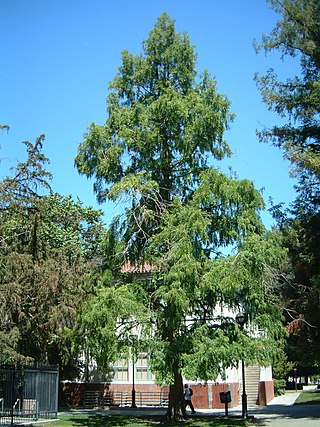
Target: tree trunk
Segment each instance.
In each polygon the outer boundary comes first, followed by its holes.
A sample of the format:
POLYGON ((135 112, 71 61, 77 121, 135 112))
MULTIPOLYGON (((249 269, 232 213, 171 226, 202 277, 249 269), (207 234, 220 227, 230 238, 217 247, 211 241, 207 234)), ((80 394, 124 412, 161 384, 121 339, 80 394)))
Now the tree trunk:
POLYGON ((174 384, 170 385, 168 409, 166 415, 167 420, 172 421, 186 419, 187 417, 184 398, 183 389, 183 385, 182 376, 179 371, 174 373, 174 384))

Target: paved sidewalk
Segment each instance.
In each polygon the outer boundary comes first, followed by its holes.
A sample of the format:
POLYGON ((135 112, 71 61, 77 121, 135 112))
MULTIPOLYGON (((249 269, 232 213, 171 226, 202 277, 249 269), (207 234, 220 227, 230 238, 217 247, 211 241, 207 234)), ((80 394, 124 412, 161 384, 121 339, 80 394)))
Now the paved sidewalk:
POLYGON ((299 392, 288 392, 283 395, 275 397, 274 399, 269 402, 268 406, 277 405, 281 405, 288 406, 293 405, 301 393, 299 392))
POLYGON ((262 408, 258 407, 252 411, 252 415, 254 415, 256 424, 260 426, 281 427, 285 427, 290 425, 290 427, 320 427, 320 405, 316 404, 310 405, 306 405, 294 404, 300 393, 290 392, 282 396, 274 398, 266 407, 262 408))

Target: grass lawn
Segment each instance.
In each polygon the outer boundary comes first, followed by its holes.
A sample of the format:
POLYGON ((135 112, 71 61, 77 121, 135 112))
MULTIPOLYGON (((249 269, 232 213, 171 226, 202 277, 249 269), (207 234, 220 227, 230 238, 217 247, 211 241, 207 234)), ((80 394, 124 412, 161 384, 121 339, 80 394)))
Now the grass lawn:
POLYGON ((240 418, 214 416, 208 417, 190 418, 184 422, 168 423, 160 416, 134 416, 126 415, 122 416, 105 414, 66 414, 59 416, 59 420, 57 420, 40 424, 35 424, 34 427, 167 427, 187 426, 194 427, 229 427, 247 426, 246 422, 240 418))
POLYGON ((316 390, 304 391, 300 394, 295 403, 296 405, 308 404, 320 404, 320 389, 318 390, 319 389, 316 390))

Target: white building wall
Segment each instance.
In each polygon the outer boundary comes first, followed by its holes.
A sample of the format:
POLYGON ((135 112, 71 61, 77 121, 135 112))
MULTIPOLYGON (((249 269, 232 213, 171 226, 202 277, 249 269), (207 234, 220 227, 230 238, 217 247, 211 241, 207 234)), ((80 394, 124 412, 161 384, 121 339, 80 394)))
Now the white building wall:
POLYGON ((263 382, 271 381, 273 380, 272 373, 272 367, 270 366, 266 367, 261 367, 260 370, 260 381, 265 381, 263 382))

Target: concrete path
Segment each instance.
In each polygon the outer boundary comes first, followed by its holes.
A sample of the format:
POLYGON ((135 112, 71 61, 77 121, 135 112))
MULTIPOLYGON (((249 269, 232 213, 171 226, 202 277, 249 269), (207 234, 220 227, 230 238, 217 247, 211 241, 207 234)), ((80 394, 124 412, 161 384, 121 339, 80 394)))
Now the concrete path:
POLYGON ((288 392, 283 395, 275 397, 274 399, 269 402, 268 406, 280 405, 289 406, 293 405, 299 396, 300 394, 300 392, 288 392))
POLYGON ((260 426, 283 427, 289 426, 292 427, 320 427, 320 405, 316 404, 310 405, 294 405, 294 404, 300 393, 286 393, 285 395, 274 398, 266 407, 262 408, 258 407, 248 413, 254 415, 256 425, 260 426))

